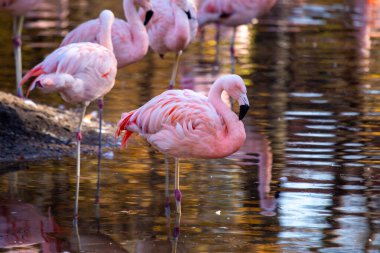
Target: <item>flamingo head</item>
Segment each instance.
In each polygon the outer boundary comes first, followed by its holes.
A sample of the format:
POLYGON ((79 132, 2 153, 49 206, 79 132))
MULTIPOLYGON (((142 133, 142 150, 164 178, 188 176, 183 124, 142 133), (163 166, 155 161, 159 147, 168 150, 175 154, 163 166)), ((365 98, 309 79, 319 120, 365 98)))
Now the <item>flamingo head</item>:
POLYGON ((238 101, 240 107, 239 116, 239 120, 241 120, 244 118, 248 111, 250 106, 249 101, 247 95, 247 90, 245 84, 243 80, 240 76, 236 75, 227 75, 223 78, 227 78, 224 84, 224 89, 234 100, 238 101))

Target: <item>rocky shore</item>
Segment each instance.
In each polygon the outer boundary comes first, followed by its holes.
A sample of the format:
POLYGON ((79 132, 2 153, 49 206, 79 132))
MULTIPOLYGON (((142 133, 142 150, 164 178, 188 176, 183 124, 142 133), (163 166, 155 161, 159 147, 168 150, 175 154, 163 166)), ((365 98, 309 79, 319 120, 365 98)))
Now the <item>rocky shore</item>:
MULTIPOLYGON (((57 157, 75 154, 76 148, 75 132, 78 122, 78 114, 72 110, 63 110, 44 105, 35 104, 30 101, 21 99, 8 93, 0 92, 0 162, 13 161, 32 160, 50 157, 57 157)), ((81 148, 83 154, 97 153, 98 133, 98 121, 96 118, 84 121, 82 132, 83 136, 81 148)), ((110 124, 103 124, 103 146, 108 147, 114 144, 114 138, 115 126, 110 124)))

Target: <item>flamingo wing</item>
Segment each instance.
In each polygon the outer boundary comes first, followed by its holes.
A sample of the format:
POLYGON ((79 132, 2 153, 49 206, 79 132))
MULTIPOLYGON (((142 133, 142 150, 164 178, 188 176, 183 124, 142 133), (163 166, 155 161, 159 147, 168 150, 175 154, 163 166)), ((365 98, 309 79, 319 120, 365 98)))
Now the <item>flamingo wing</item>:
POLYGON ((30 90, 33 89, 37 81, 42 81, 47 77, 51 86, 63 85, 68 86, 83 85, 83 81, 88 84, 95 84, 104 79, 111 80, 115 78, 117 61, 113 53, 108 49, 98 44, 86 42, 81 43, 74 43, 57 49, 46 57, 44 61, 39 64, 27 73, 21 81, 20 85, 23 85, 26 81, 32 77, 38 77, 32 82, 30 90))
POLYGON ((190 90, 177 90, 173 91, 167 91, 149 101, 147 104, 132 112, 123 115, 119 124, 118 136, 122 130, 127 130, 126 135, 127 137, 122 140, 124 145, 133 131, 147 137, 154 136, 162 132, 170 132, 180 138, 190 138, 193 136, 198 136, 204 134, 212 135, 216 133, 217 129, 224 128, 225 125, 222 119, 213 106, 208 102, 207 98, 190 90))

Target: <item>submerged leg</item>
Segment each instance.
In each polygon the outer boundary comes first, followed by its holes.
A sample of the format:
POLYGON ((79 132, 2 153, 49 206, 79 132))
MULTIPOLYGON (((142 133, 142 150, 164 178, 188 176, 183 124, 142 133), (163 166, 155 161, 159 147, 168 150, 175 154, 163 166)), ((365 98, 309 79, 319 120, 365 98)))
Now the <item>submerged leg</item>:
POLYGON ((235 46, 236 30, 237 30, 235 26, 233 29, 233 34, 231 39, 230 48, 231 67, 231 74, 234 74, 235 72, 236 57, 235 54, 235 46))
POLYGON ((16 95, 23 98, 23 94, 21 86, 19 85, 22 79, 22 67, 21 46, 21 36, 24 19, 24 16, 14 16, 13 19, 13 46, 15 62, 16 72, 16 95))
POLYGON ((181 215, 180 213, 176 215, 175 226, 174 224, 173 235, 172 252, 172 253, 176 253, 177 251, 178 245, 178 241, 180 233, 180 225, 181 215))
POLYGON ((169 196, 169 176, 168 161, 168 157, 165 153, 165 214, 167 218, 170 218, 170 205, 169 196))
POLYGON ((77 241, 77 247, 76 247, 78 252, 82 252, 81 241, 79 231, 78 223, 78 219, 76 217, 73 222, 75 236, 77 241))
POLYGON ((77 145, 77 154, 76 173, 76 187, 75 204, 74 215, 74 219, 77 219, 78 215, 78 202, 79 194, 80 174, 80 146, 82 137, 81 130, 83 119, 85 115, 86 109, 88 104, 87 103, 83 105, 82 111, 80 117, 79 125, 78 126, 76 135, 77 145))
POLYGON ((101 166, 102 148, 102 119, 104 104, 103 98, 100 98, 98 101, 99 119, 99 126, 98 145, 98 162, 97 181, 97 187, 95 199, 95 204, 99 204, 100 192, 100 170, 101 166))
POLYGON ((176 53, 175 62, 172 72, 172 75, 170 81, 168 90, 169 89, 173 89, 175 85, 176 78, 178 70, 179 61, 180 57, 182 54, 182 50, 181 50, 176 53))
POLYGON ((179 188, 179 159, 177 158, 175 158, 175 192, 176 208, 177 214, 181 214, 181 204, 182 194, 179 188))

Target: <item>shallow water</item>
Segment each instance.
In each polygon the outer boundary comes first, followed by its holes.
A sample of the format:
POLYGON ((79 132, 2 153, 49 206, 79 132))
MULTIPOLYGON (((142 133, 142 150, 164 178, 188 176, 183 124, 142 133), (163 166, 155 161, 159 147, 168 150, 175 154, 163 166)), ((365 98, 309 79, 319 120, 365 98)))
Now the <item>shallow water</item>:
MULTIPOLYGON (((247 132, 247 142, 237 153, 225 159, 209 160, 182 160, 181 165, 181 188, 184 195, 180 225, 174 213, 174 202, 171 198, 171 218, 167 219, 165 208, 164 160, 162 155, 151 148, 140 138, 134 137, 127 150, 115 149, 114 159, 102 159, 100 205, 95 205, 97 156, 85 156, 83 160, 78 233, 72 223, 75 185, 75 162, 73 157, 64 157, 59 160, 47 160, 1 165, 0 192, 0 251, 13 251, 9 248, 22 245, 31 252, 95 252, 194 252, 380 252, 380 147, 380 106, 379 46, 380 10, 361 1, 310 0, 279 1, 268 17, 253 25, 240 27, 238 36, 236 73, 242 76, 246 82, 252 107, 244 121, 247 132), (179 235, 173 231, 179 226, 179 235)), ((24 70, 30 69, 57 46, 65 34, 78 24, 97 15, 102 8, 111 8, 118 16, 122 15, 119 3, 83 0, 71 1, 47 1, 27 17, 23 36, 24 70)), ((150 98, 166 90, 174 56, 169 54, 164 60, 150 52, 142 61, 119 70, 115 87, 105 98, 105 121, 116 122, 122 113, 142 105, 150 98)), ((216 76, 230 72, 228 43, 231 33, 230 29, 222 29, 219 62, 215 63, 215 27, 211 25, 207 29, 203 44, 199 37, 183 55, 179 77, 179 86, 205 93, 216 76)), ((1 90, 14 92, 13 58, 11 44, 11 17, 1 13, 0 68, 1 90)), ((30 96, 35 101, 55 105, 62 105, 62 100, 55 94, 46 96, 36 91, 30 96)), ((170 159, 171 179, 173 178, 173 161, 170 159)))

